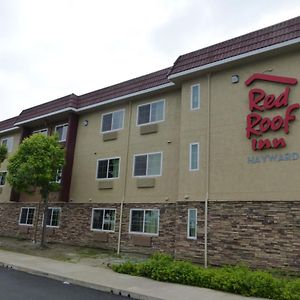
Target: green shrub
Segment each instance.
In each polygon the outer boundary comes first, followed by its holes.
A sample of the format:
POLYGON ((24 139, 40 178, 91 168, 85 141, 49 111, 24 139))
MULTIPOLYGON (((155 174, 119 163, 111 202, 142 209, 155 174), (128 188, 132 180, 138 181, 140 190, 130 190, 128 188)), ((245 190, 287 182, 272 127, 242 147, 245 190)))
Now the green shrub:
POLYGON ((294 280, 280 279, 267 272, 261 271, 253 271, 244 266, 213 268, 206 269, 185 261, 176 261, 171 256, 159 253, 155 253, 151 258, 144 262, 140 263, 136 263, 127 262, 120 265, 114 265, 113 269, 118 272, 138 276, 148 277, 155 280, 164 281, 214 289, 247 296, 251 296, 282 300, 300 300, 300 279, 294 280))

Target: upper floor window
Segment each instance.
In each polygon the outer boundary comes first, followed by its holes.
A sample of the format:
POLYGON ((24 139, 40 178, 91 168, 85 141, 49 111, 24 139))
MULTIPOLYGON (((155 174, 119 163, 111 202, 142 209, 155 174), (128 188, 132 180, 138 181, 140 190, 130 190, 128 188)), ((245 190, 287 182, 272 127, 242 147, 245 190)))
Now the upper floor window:
POLYGON ((150 123, 154 123, 159 122, 164 120, 165 100, 159 100, 161 101, 157 101, 146 104, 140 105, 138 106, 138 110, 137 125, 141 125, 150 123))
POLYGON ((97 179, 101 179, 118 178, 119 176, 119 166, 120 158, 110 158, 106 159, 102 159, 98 160, 97 167, 97 179))
POLYGON ((0 174, 0 187, 4 186, 5 185, 7 172, 5 171, 1 171, 0 174))
POLYGON ((59 125, 55 127, 55 132, 57 132, 58 136, 58 138, 59 142, 63 142, 66 141, 68 129, 68 124, 61 124, 63 125, 59 125))
POLYGON ((200 84, 196 84, 191 86, 191 110, 196 110, 200 108, 200 84))
POLYGON ((7 149, 7 150, 9 153, 13 151, 13 137, 6 137, 8 138, 3 138, 1 141, 1 145, 5 145, 7 149))
POLYGON ((105 132, 114 131, 118 130, 123 129, 124 123, 124 110, 120 110, 105 114, 102 115, 102 117, 101 132, 105 132))
POLYGON ((195 171, 199 170, 199 143, 191 143, 190 146, 189 163, 189 167, 190 171, 195 171))
POLYGON ((94 208, 92 212, 92 219, 91 230, 108 231, 113 231, 115 230, 115 226, 116 210, 114 209, 104 209, 94 208))
POLYGON ((46 136, 48 135, 48 129, 46 128, 42 129, 41 129, 33 131, 32 134, 42 134, 46 136))
POLYGON ((162 153, 160 152, 158 153, 151 153, 136 155, 134 157, 134 176, 160 176, 162 172, 162 153))
POLYGON ((59 227, 59 222, 60 218, 61 208, 57 207, 49 207, 48 210, 47 217, 47 221, 46 223, 47 227, 59 227))

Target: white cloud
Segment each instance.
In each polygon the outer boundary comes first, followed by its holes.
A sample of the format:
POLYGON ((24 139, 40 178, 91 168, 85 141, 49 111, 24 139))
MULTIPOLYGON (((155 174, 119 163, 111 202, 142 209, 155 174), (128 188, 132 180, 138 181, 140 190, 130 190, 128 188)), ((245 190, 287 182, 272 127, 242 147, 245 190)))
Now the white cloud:
POLYGON ((297 1, 253 1, 249 2, 232 0, 221 1, 185 0, 154 0, 150 1, 136 0, 112 0, 108 1, 90 0, 83 1, 77 0, 1 0, 0 5, 0 95, 1 103, 0 120, 19 114, 22 109, 72 93, 81 94, 166 67, 170 66, 179 55, 283 20, 299 15, 300 5, 297 1))

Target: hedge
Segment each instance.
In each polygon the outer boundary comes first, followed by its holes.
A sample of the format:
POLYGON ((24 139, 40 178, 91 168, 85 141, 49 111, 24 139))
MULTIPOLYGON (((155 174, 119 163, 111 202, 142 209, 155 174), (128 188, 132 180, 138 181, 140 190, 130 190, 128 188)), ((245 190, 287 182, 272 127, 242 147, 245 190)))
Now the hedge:
POLYGON ((189 262, 183 261, 176 261, 170 256, 163 254, 157 253, 144 262, 136 263, 128 262, 118 265, 113 265, 112 269, 117 272, 137 276, 147 277, 155 280, 182 284, 195 286, 214 289, 227 292, 248 296, 259 297, 277 300, 300 300, 300 279, 286 279, 274 277, 271 273, 264 271, 254 271, 245 266, 231 266, 219 268, 205 268, 197 266, 189 262))

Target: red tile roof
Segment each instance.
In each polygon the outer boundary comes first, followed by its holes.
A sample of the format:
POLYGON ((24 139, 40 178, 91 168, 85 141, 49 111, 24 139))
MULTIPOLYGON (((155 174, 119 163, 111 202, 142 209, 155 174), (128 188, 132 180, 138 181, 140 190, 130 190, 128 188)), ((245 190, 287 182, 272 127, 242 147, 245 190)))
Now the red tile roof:
POLYGON ((109 100, 132 94, 138 92, 143 91, 163 85, 171 83, 168 79, 167 76, 171 69, 170 67, 165 69, 161 70, 133 79, 111 86, 98 90, 85 94, 80 96, 78 108, 80 108, 95 104, 109 100))
POLYGON ((70 94, 61 98, 36 106, 30 108, 22 111, 20 115, 17 118, 15 123, 17 123, 32 119, 47 114, 53 113, 64 109, 73 108, 77 109, 77 98, 79 97, 74 94, 70 94))
POLYGON ((6 130, 10 129, 14 127, 15 119, 16 121, 17 117, 13 117, 13 118, 8 119, 0 122, 0 132, 6 130))
POLYGON ((186 54, 179 57, 174 64, 169 74, 169 76, 177 74, 181 72, 189 70, 222 60, 256 50, 291 40, 300 37, 300 16, 281 23, 235 38, 186 54))

